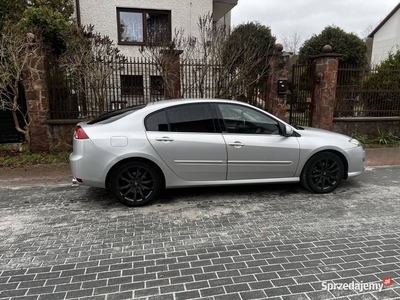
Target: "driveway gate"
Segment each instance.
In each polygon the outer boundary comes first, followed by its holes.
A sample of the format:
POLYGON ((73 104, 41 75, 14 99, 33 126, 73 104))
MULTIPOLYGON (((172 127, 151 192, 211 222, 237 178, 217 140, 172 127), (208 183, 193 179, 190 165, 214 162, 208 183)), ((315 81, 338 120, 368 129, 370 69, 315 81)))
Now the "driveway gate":
POLYGON ((311 126, 312 116, 313 95, 314 87, 314 76, 315 64, 307 64, 305 65, 293 65, 292 70, 292 80, 291 93, 290 106, 289 123, 293 125, 307 126, 311 126))

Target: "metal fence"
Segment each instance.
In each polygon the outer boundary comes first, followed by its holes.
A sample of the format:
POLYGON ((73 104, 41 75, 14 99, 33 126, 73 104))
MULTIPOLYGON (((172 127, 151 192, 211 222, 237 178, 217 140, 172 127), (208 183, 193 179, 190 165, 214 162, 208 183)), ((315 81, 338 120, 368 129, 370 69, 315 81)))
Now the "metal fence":
POLYGON ((298 65, 297 64, 292 66, 292 76, 290 97, 288 98, 288 102, 290 105, 289 118, 289 123, 295 125, 307 126, 311 126, 312 114, 312 102, 314 90, 314 78, 315 66, 314 64, 298 65))
POLYGON ((66 74, 59 69, 56 64, 49 63, 47 68, 49 76, 48 81, 50 108, 50 115, 51 119, 68 119, 91 118, 95 117, 101 113, 100 107, 98 90, 102 90, 104 101, 104 111, 114 110, 119 108, 147 103, 164 99, 164 87, 162 74, 155 64, 144 58, 131 58, 127 60, 118 62, 107 65, 107 67, 112 69, 111 75, 106 81, 104 88, 93 86, 83 80, 76 82, 66 74))
MULTIPOLYGON (((160 67, 146 58, 131 58, 124 61, 110 64, 106 67, 112 69, 112 73, 103 88, 104 104, 104 109, 100 109, 98 86, 92 87, 83 80, 76 82, 58 68, 56 63, 48 65, 48 82, 50 102, 50 119, 69 119, 92 118, 97 116, 104 111, 108 111, 129 106, 143 104, 164 99, 164 77, 160 67)), ((191 60, 180 63, 180 98, 233 98, 250 103, 261 108, 265 108, 265 78, 261 78, 250 87, 238 82, 232 85, 232 78, 218 64, 201 60, 191 60)))
POLYGON ((336 95, 335 117, 377 117, 400 116, 400 69, 376 67, 363 68, 348 66, 343 66, 338 69, 338 73, 336 95))

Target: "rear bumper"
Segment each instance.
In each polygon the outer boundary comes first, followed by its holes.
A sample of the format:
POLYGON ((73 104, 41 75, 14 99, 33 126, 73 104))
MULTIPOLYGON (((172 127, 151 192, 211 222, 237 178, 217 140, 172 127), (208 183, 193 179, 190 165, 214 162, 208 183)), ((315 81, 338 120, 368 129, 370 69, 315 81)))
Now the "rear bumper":
POLYGON ((76 182, 85 185, 102 188, 106 188, 106 179, 108 163, 113 160, 115 156, 97 147, 89 140, 74 140, 73 151, 69 157, 72 175, 76 180, 76 182), (97 153, 94 155, 87 155, 90 153, 97 153))

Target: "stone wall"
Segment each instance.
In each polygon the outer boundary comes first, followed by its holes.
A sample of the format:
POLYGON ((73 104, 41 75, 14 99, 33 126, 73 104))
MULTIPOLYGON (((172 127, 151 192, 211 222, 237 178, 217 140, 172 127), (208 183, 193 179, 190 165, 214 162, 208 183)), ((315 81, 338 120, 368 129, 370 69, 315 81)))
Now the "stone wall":
POLYGON ((68 151, 72 150, 73 135, 76 124, 79 121, 72 121, 67 124, 59 124, 49 121, 49 129, 51 137, 50 144, 50 150, 61 151, 68 151))
POLYGON ((356 133, 361 135, 369 139, 375 139, 378 135, 378 127, 380 131, 390 132, 397 136, 400 136, 400 117, 373 118, 361 117, 355 117, 351 118, 334 118, 332 131, 349 135, 356 133))

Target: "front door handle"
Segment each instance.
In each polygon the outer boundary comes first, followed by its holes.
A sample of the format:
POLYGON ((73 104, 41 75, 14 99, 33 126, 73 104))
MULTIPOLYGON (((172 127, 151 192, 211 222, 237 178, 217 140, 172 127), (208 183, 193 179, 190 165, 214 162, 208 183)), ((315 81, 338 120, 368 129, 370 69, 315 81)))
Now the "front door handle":
POLYGON ((155 138, 156 141, 169 142, 175 141, 174 140, 174 139, 167 137, 159 137, 155 138))
POLYGON ((238 141, 234 141, 236 142, 232 142, 227 145, 232 146, 236 148, 240 148, 244 146, 245 146, 245 144, 238 141))

